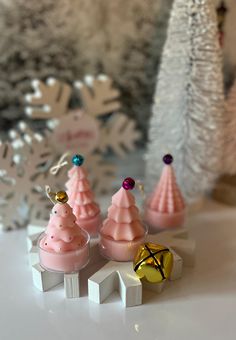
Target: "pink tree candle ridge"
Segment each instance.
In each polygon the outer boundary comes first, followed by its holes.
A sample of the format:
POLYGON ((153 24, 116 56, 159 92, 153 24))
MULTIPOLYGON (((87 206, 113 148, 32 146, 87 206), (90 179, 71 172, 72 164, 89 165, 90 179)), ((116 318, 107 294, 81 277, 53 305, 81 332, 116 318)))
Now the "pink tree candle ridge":
POLYGON ((87 177, 87 173, 83 166, 84 158, 80 155, 75 155, 72 159, 73 167, 69 170, 68 175, 69 179, 66 184, 67 192, 69 198, 68 202, 71 207, 76 218, 77 223, 91 235, 96 235, 100 226, 101 222, 101 218, 100 209, 98 205, 94 200, 94 195, 91 189, 90 184, 87 177))
POLYGON ((164 166, 160 180, 147 202, 145 214, 145 218, 147 222, 152 228, 157 229, 176 227, 181 227, 184 221, 185 211, 185 204, 180 190, 176 182, 175 174, 172 166, 173 158, 172 156, 168 154, 163 157, 164 166))
POLYGON ((140 218, 139 211, 135 203, 135 199, 130 190, 134 187, 135 183, 133 179, 128 178, 123 181, 122 186, 117 193, 112 196, 112 203, 108 210, 108 214, 107 218, 103 223, 100 233, 100 245, 103 255, 108 258, 118 261, 128 261, 132 260, 140 244, 144 242, 146 231, 140 218))

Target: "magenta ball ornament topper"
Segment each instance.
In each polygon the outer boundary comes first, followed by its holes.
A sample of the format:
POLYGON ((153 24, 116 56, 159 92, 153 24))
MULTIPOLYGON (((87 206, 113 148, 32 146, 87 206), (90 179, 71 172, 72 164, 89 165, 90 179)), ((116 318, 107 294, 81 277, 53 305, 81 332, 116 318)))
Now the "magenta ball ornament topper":
POLYGON ((172 164, 173 160, 173 156, 170 154, 166 154, 165 156, 164 154, 163 161, 166 165, 168 165, 172 164))
POLYGON ((126 190, 132 190, 135 186, 135 180, 133 178, 129 177, 125 178, 122 184, 122 187, 126 190))

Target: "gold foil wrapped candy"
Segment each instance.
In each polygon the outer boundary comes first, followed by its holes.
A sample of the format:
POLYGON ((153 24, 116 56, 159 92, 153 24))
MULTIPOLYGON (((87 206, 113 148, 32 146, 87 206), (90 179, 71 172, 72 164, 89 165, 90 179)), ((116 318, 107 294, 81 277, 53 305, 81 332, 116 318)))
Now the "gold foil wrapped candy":
POLYGON ((140 246, 134 259, 134 270, 140 279, 144 279, 151 283, 159 283, 164 281, 169 278, 172 270, 173 264, 173 256, 169 249, 164 246, 151 243, 147 243, 140 246))

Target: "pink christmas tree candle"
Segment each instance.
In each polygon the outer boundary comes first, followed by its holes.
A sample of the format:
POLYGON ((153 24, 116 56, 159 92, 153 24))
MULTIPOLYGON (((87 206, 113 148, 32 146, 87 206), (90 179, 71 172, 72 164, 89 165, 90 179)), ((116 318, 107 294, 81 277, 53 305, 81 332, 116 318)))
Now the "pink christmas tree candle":
POLYGON ((135 183, 132 178, 126 178, 123 183, 122 186, 116 194, 112 198, 112 203, 108 210, 108 217, 103 223, 100 233, 100 248, 104 257, 117 261, 132 261, 140 244, 142 244, 145 240, 146 230, 140 218, 139 211, 135 204, 135 198, 129 190, 133 189, 135 183))
POLYGON ((172 166, 173 158, 171 155, 168 154, 163 157, 163 161, 165 165, 159 182, 147 202, 147 205, 145 211, 145 220, 150 227, 152 232, 159 229, 180 227, 183 225, 185 216, 185 204, 180 190, 176 182, 174 171, 172 166))
POLYGON ((86 170, 82 166, 84 159, 81 155, 75 155, 72 159, 73 167, 68 173, 69 180, 66 184, 67 192, 69 199, 68 204, 73 208, 73 212, 76 217, 77 223, 91 235, 96 235, 101 224, 101 218, 100 209, 98 205, 94 200, 94 196, 87 178, 87 174, 86 170))
POLYGON ((55 195, 54 202, 56 203, 52 210, 51 216, 45 232, 42 235, 39 240, 39 246, 40 264, 46 269, 52 271, 64 272, 65 273, 76 272, 86 265, 89 259, 89 236, 87 232, 83 230, 77 225, 75 216, 73 213, 72 209, 67 202, 68 198, 67 194, 61 190, 55 195))

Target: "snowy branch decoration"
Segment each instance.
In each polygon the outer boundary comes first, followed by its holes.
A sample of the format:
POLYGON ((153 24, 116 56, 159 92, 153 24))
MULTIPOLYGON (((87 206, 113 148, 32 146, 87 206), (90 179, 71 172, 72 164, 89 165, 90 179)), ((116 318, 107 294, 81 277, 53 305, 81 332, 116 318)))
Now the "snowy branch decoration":
MULTIPOLYGON (((163 44, 166 38, 166 27, 173 0, 135 0, 127 2, 126 0, 108 1, 90 1, 84 6, 85 0, 72 1, 62 0, 44 0, 38 1, 13 0, 0 2, 0 30, 3 34, 0 43, 0 101, 1 115, 0 130, 3 132, 23 117, 20 117, 23 107, 22 95, 29 91, 30 81, 35 78, 45 79, 52 76, 71 83, 75 79, 88 72, 96 73, 101 69, 112 77, 123 93, 122 100, 125 112, 135 116, 141 129, 146 132, 150 110, 150 103, 152 99, 155 85, 155 74, 160 61, 163 44), (101 22, 98 18, 110 18, 101 22)), ((231 0, 226 0, 225 5, 231 8, 227 16, 225 31, 225 51, 227 58, 227 83, 231 82, 235 64, 235 2, 231 0)), ((222 0, 215 0, 217 7, 222 0)))
POLYGON ((31 1, 18 0, 14 1, 0 1, 0 15, 1 13, 0 28, 1 32, 5 32, 2 36, 0 43, 1 56, 0 57, 0 98, 1 118, 0 127, 2 133, 11 127, 15 126, 16 122, 22 119, 22 113, 24 106, 23 96, 30 90, 30 83, 32 79, 39 78, 44 80, 49 77, 55 76, 64 81, 70 82, 74 79, 75 75, 81 75, 84 67, 84 63, 81 59, 81 54, 78 49, 79 32, 78 27, 78 14, 75 10, 73 1, 58 0, 56 4, 53 0, 31 1))
POLYGON ((195 199, 206 191, 212 188, 214 181, 221 171, 223 152, 223 130, 224 118, 223 103, 224 99, 223 90, 222 61, 218 38, 215 8, 210 0, 175 0, 169 22, 168 35, 164 49, 154 97, 153 112, 150 124, 146 174, 148 188, 150 189, 160 176, 162 156, 168 152, 174 155, 177 180, 186 199, 191 200, 195 199))

